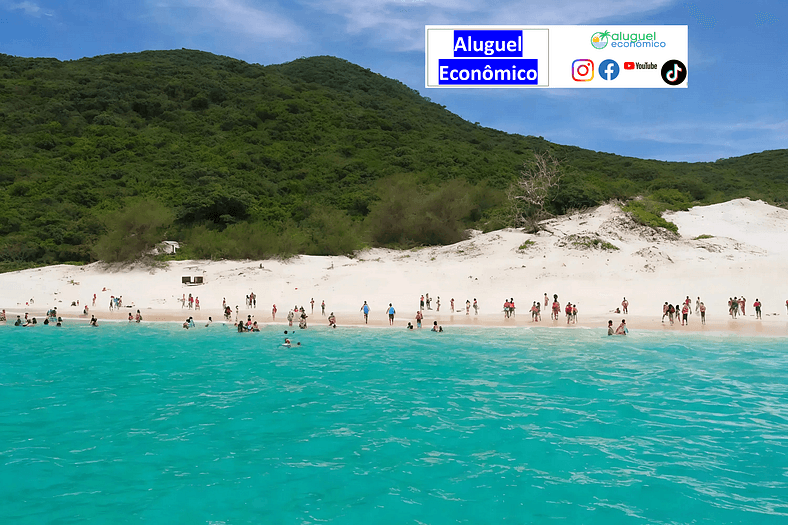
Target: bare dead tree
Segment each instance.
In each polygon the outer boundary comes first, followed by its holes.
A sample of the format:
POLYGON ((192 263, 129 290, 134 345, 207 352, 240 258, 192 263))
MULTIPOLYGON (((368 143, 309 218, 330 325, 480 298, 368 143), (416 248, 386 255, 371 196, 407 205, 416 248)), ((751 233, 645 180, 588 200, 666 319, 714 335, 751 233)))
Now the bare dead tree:
POLYGON ((559 186, 561 178, 560 163, 547 152, 541 154, 537 153, 532 161, 524 163, 524 169, 517 181, 513 182, 508 189, 507 195, 512 207, 513 224, 517 227, 524 227, 532 232, 538 230, 538 222, 549 217, 546 207, 551 189, 559 186))

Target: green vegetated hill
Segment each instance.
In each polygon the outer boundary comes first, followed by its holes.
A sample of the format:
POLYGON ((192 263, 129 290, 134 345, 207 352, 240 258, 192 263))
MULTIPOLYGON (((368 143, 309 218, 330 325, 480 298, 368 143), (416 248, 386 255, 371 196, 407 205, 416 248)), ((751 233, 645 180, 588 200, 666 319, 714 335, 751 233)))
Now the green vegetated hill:
POLYGON ((334 57, 306 58, 282 65, 262 66, 198 51, 178 50, 102 56, 65 62, 0 55, 0 271, 59 262, 129 259, 162 237, 184 242, 183 257, 265 257, 290 253, 343 254, 368 245, 408 246, 456 242, 467 227, 494 229, 509 225, 510 215, 505 191, 535 153, 549 152, 561 162, 562 184, 550 194, 549 210, 553 213, 641 195, 651 196, 634 204, 633 212, 647 222, 662 210, 746 196, 776 202, 788 202, 788 158, 785 149, 708 163, 672 163, 629 158, 552 144, 538 137, 512 135, 467 122, 400 83, 334 57))

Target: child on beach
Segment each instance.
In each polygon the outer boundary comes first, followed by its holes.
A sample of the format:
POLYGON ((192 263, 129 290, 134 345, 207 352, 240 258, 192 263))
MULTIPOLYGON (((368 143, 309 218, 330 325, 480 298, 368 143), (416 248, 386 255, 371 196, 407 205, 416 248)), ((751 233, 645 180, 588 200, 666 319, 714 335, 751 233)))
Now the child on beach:
POLYGON ((422 326, 422 323, 423 315, 421 311, 417 311, 415 318, 416 320, 416 325, 419 330, 422 326))

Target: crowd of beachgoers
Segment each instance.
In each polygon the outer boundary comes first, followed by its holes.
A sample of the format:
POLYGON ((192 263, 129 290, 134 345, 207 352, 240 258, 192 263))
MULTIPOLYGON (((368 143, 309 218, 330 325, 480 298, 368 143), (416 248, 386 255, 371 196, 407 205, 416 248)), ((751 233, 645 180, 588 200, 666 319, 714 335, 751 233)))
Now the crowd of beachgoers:
MULTIPOLYGON (((562 311, 567 325, 577 324, 578 314, 577 305, 568 300, 563 307, 557 293, 550 298, 546 292, 542 299, 533 301, 529 309, 532 323, 542 322, 542 311, 549 309, 551 321, 559 321, 562 311)), ((701 325, 706 325, 706 306, 699 296, 694 303, 687 295, 684 300, 674 305, 668 301, 663 302, 662 323, 688 325, 693 314, 698 317, 701 325)), ((259 332, 260 327, 254 315, 248 313, 244 320, 238 305, 233 310, 224 297, 222 307, 225 324, 233 326, 239 332, 259 332)), ((412 321, 408 321, 406 329, 422 329, 426 311, 441 312, 441 297, 432 299, 428 293, 421 296, 418 302, 419 306, 412 321)), ((313 297, 309 303, 309 314, 304 306, 295 305, 284 317, 289 327, 297 325, 299 329, 307 329, 309 325, 308 319, 314 315, 316 302, 313 297)), ((13 325, 27 327, 41 325, 62 326, 63 320, 55 307, 47 311, 42 323, 28 314, 18 315, 13 325)), ((481 307, 477 299, 467 299, 461 307, 453 297, 449 302, 450 313, 464 314, 468 316, 478 316, 481 307)), ((728 299, 728 315, 733 319, 746 315, 747 301, 742 295, 728 299)), ((195 311, 200 310, 199 297, 184 294, 180 300, 182 308, 195 311)), ((502 311, 504 319, 515 318, 517 309, 513 297, 503 300, 502 311)), ((320 315, 326 319, 329 327, 337 328, 337 319, 334 312, 326 313, 326 303, 323 299, 319 304, 320 315)), ((608 321, 608 335, 624 335, 629 332, 624 319, 616 329, 612 328, 613 320, 608 321)), ((394 325, 397 312, 392 303, 383 309, 390 325, 394 325)), ((617 314, 629 315, 629 301, 624 297, 619 307, 608 312, 617 314)), ((82 311, 82 318, 90 316, 89 325, 98 326, 98 319, 86 304, 82 311)), ((257 295, 252 292, 245 297, 246 309, 257 309, 257 295)), ((372 308, 365 300, 360 309, 364 323, 368 324, 372 308)), ((112 296, 109 305, 110 312, 119 310, 123 305, 121 296, 112 296)), ((756 319, 762 319, 762 304, 757 298, 752 305, 756 319)), ((138 308, 135 314, 129 311, 128 323, 141 323, 143 319, 138 308)), ((182 324, 183 329, 195 328, 197 324, 193 316, 188 316, 182 324)), ((277 322, 277 305, 272 304, 271 321, 277 322)), ((443 332, 443 327, 433 320, 432 331, 443 332)), ((0 322, 7 322, 7 315, 4 308, 0 314, 0 322)), ((214 322, 210 315, 204 326, 208 327, 214 322)), ((25 306, 32 307, 36 302, 31 298, 25 306)), ((95 308, 96 297, 94 293, 93 304, 95 308)), ((75 302, 72 306, 80 306, 75 302)))

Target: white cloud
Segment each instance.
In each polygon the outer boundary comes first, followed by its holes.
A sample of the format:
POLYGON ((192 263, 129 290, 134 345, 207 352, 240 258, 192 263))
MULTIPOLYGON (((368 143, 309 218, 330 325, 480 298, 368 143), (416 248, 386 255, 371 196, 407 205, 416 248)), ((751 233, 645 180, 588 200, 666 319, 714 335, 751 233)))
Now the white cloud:
POLYGON ((53 13, 49 10, 42 9, 39 5, 30 1, 26 0, 22 2, 11 2, 3 1, 0 5, 7 10, 12 11, 22 10, 27 15, 36 17, 45 16, 53 16, 53 13))
POLYGON ((237 41, 241 43, 275 41, 291 42, 298 40, 303 33, 301 28, 285 14, 269 7, 259 7, 243 0, 173 0, 168 2, 148 1, 149 16, 161 24, 168 26, 174 31, 192 36, 204 32, 217 34, 228 41, 237 41))
POLYGON ((340 17, 345 21, 344 31, 351 34, 366 33, 370 35, 368 45, 376 47, 390 47, 391 42, 396 42, 394 51, 407 51, 422 50, 424 43, 424 25, 455 24, 520 24, 527 25, 550 24, 590 24, 612 17, 621 17, 657 11, 674 4, 677 0, 611 0, 595 2, 584 0, 557 0, 536 4, 525 4, 521 1, 509 0, 494 2, 459 0, 304 0, 312 9, 340 17))

